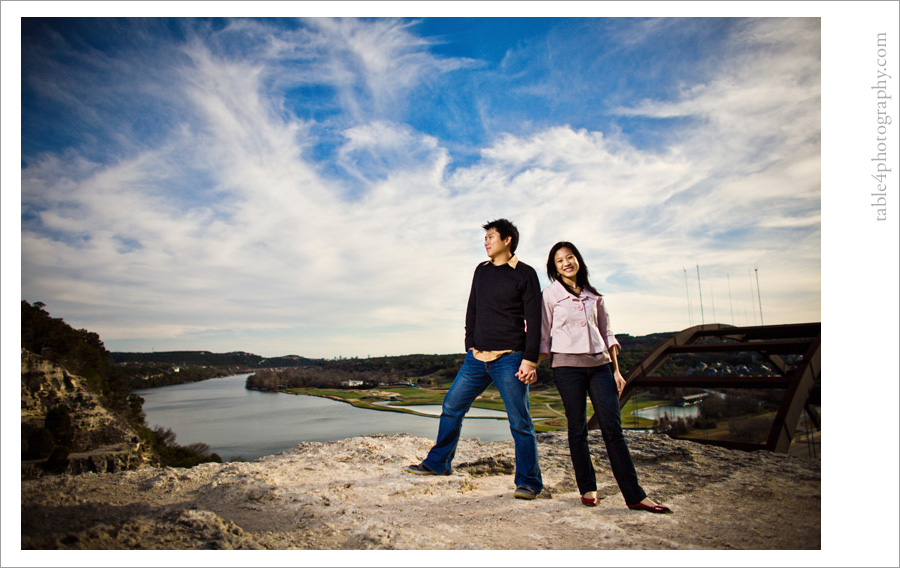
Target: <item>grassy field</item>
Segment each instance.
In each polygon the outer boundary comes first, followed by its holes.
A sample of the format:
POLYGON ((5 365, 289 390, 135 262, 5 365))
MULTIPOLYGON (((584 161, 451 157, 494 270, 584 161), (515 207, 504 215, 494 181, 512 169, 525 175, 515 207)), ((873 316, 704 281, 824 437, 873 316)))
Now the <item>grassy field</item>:
POLYGON ((734 440, 735 436, 731 431, 732 425, 746 433, 744 441, 752 443, 762 444, 766 442, 772 422, 777 414, 773 411, 738 417, 729 419, 725 418, 718 420, 716 428, 708 429, 701 429, 691 428, 683 436, 687 438, 714 440, 734 440))
MULTIPOLYGON (((391 400, 393 404, 400 406, 431 405, 441 405, 447 388, 385 387, 371 390, 341 389, 292 388, 283 391, 289 394, 320 396, 349 403, 356 407, 387 411, 415 413, 407 409, 378 406, 373 403, 391 400)), ((535 420, 535 427, 538 432, 564 430, 567 424, 562 402, 555 388, 542 386, 530 389, 530 408, 532 416, 535 420)), ((633 416, 632 411, 652 406, 668 404, 668 401, 638 395, 631 398, 622 410, 622 423, 624 428, 651 428, 655 422, 645 418, 633 416)), ((473 406, 478 408, 505 411, 505 406, 499 393, 495 387, 491 386, 477 398, 473 406)), ((589 407, 588 416, 593 414, 589 407)))

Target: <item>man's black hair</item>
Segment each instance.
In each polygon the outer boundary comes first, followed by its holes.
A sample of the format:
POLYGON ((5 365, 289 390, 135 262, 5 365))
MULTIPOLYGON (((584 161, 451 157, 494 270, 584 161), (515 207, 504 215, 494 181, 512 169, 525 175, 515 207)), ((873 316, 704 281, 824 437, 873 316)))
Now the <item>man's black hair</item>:
POLYGON ((513 223, 506 219, 501 218, 487 223, 482 227, 486 231, 493 229, 499 233, 501 240, 511 237, 510 248, 510 252, 514 254, 516 250, 519 240, 519 234, 517 229, 513 223))

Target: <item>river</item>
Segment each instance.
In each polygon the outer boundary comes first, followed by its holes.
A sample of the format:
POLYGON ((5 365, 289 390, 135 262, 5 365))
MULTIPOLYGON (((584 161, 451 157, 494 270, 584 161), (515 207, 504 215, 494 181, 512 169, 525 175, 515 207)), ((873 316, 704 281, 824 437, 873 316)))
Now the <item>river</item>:
POLYGON ((697 418, 699 414, 700 405, 686 406, 685 407, 670 405, 656 406, 650 407, 639 410, 633 412, 634 415, 655 420, 658 420, 664 416, 670 419, 685 418, 697 418))
MULTIPOLYGON (((176 443, 183 445, 201 442, 206 444, 225 461, 238 458, 249 460, 291 449, 301 441, 330 441, 377 433, 406 433, 434 440, 436 436, 439 420, 437 416, 420 416, 406 413, 358 408, 346 403, 320 397, 248 390, 244 388, 248 373, 186 384, 133 391, 143 398, 147 425, 169 428, 176 434, 176 443)), ((500 412, 500 419, 470 417, 463 422, 462 436, 491 441, 511 439, 506 415, 500 412)), ((481 410, 473 408, 473 414, 481 410)))

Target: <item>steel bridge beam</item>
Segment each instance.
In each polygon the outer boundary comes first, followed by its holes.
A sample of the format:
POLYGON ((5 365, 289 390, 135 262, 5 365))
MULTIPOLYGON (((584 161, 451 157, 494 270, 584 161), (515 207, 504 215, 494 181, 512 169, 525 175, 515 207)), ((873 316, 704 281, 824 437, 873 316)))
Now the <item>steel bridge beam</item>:
MULTIPOLYGON (((695 441, 746 450, 763 449, 786 453, 793 437, 795 427, 820 377, 821 322, 797 324, 735 327, 724 324, 705 324, 691 327, 674 334, 660 343, 629 371, 625 378, 626 384, 620 397, 620 406, 624 406, 636 388, 651 387, 773 389, 784 389, 784 394, 765 444, 750 444, 742 442, 691 439, 695 441), (673 355, 688 353, 706 354, 707 353, 756 352, 764 356, 775 368, 781 376, 753 377, 727 376, 652 376, 673 355), (801 363, 791 371, 779 354, 802 354, 801 363), (699 343, 711 338, 718 341, 699 343)), ((597 429, 600 421, 593 415, 588 423, 588 429, 597 429)))

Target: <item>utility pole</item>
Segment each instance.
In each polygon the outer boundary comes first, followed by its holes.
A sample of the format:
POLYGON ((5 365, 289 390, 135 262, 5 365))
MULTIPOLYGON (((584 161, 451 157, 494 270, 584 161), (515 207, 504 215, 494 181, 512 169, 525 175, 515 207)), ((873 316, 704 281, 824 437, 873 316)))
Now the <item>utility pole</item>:
POLYGON ((726 273, 728 283, 729 297, 731 313, 731 321, 732 325, 735 325, 734 314, 733 302, 731 289, 730 284, 730 274, 726 273))
POLYGON ((699 265, 700 264, 696 265, 698 277, 698 286, 700 299, 701 317, 701 323, 705 325, 705 319, 703 307, 702 296, 702 287, 700 281, 700 272, 699 265))
POLYGON ((693 326, 692 308, 691 306, 689 294, 688 283, 686 272, 686 268, 683 267, 685 282, 687 305, 689 313, 689 322, 690 326, 693 326))
POLYGON ((759 285, 758 272, 758 267, 754 269, 756 273, 757 289, 758 298, 760 315, 760 325, 764 325, 763 318, 763 314, 761 304, 761 298, 759 285))
POLYGON ((750 268, 748 266, 748 278, 750 286, 751 306, 751 313, 754 319, 754 326, 756 323, 756 317, 754 307, 755 309, 755 303, 752 292, 753 292, 753 285, 752 276, 750 272, 750 268))

